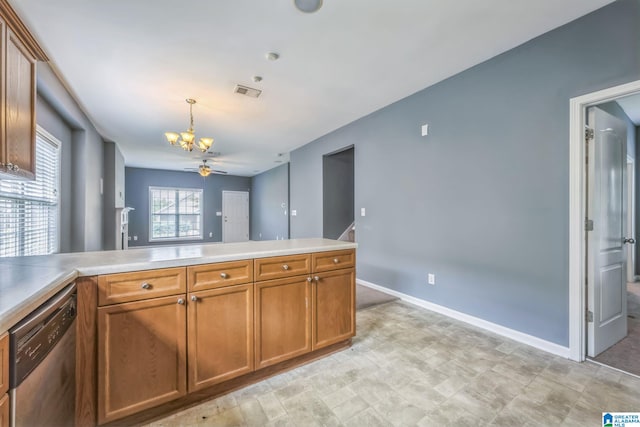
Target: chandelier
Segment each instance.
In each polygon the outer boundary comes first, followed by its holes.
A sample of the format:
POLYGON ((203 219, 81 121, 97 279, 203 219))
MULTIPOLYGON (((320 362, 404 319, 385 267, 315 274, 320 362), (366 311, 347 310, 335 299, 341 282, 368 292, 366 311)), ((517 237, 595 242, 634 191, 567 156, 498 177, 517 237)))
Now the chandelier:
POLYGON ((206 177, 210 175, 212 172, 210 167, 206 164, 207 160, 203 160, 203 164, 199 166, 198 172, 202 177, 206 177))
POLYGON ((195 137, 193 125, 193 117, 192 108, 196 101, 197 100, 189 98, 185 100, 189 104, 190 118, 190 125, 188 130, 180 133, 172 132, 166 132, 165 135, 168 141, 172 145, 178 145, 186 151, 191 152, 195 146, 200 149, 204 154, 213 144, 213 138, 206 137, 200 138, 197 144, 195 142, 195 137))

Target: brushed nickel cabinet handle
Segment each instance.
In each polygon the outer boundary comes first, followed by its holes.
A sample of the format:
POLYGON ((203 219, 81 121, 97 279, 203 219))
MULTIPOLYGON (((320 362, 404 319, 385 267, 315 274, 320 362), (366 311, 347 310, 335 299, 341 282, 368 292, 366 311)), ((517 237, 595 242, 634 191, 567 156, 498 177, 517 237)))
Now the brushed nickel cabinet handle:
POLYGON ((312 277, 308 277, 307 280, 308 282, 312 282, 313 278, 312 280, 312 277))
POLYGON ((198 297, 194 295, 191 296, 191 301, 196 302, 198 301, 198 297))
POLYGON ((185 300, 183 298, 179 298, 177 301, 177 302, 179 305, 183 305, 185 304, 185 300))
POLYGON ((319 276, 314 276, 313 280, 314 279, 317 283, 320 279, 319 276))
POLYGON ((144 289, 150 289, 151 287, 151 285, 149 283, 145 282, 141 284, 141 288, 144 289))
POLYGON ((334 264, 338 264, 339 263, 339 259, 338 258, 334 258, 333 261, 334 264))
POLYGON ((286 264, 285 264, 281 267, 285 270, 288 270, 289 268, 290 267, 286 264))
POLYGON ((228 274, 223 272, 221 274, 220 272, 220 276, 222 279, 226 279, 228 278, 228 274))

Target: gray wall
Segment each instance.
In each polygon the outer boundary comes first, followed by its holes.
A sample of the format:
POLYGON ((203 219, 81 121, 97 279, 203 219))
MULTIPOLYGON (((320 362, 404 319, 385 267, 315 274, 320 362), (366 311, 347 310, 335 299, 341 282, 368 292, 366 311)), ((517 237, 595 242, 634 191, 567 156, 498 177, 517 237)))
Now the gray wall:
POLYGON ((291 206, 299 215, 290 219, 292 238, 322 236, 322 155, 350 145, 355 145, 355 206, 367 208, 367 217, 356 217, 358 249, 357 277, 562 345, 568 346, 569 187, 569 100, 573 97, 640 78, 640 0, 621 0, 358 120, 292 152, 291 157, 291 206), (430 136, 420 137, 420 126, 429 122, 430 136), (436 286, 427 285, 427 273, 436 273, 436 286))
POLYGON ((250 177, 228 176, 213 174, 206 178, 201 177, 199 173, 125 167, 125 205, 136 209, 129 213, 129 247, 139 246, 175 244, 175 242, 149 242, 149 202, 148 191, 151 186, 182 188, 199 188, 203 189, 204 204, 203 209, 204 239, 193 241, 180 241, 180 243, 209 242, 220 242, 222 237, 222 218, 215 215, 217 211, 222 211, 222 190, 241 191, 249 191, 251 186, 250 177), (138 240, 134 241, 132 236, 138 236, 138 240), (208 237, 210 233, 214 233, 212 237, 208 237))
POLYGON ((101 250, 103 245, 102 238, 102 209, 103 199, 100 193, 100 180, 103 175, 103 140, 96 130, 49 66, 44 63, 38 63, 37 82, 38 94, 36 120, 42 127, 63 141, 62 166, 61 210, 61 252, 71 252, 101 250))
POLYGON ((338 239, 345 230, 354 220, 354 149, 352 147, 323 157, 323 237, 333 239, 338 239))
POLYGON ((251 178, 250 209, 250 232, 251 240, 272 240, 289 238, 289 219, 287 214, 289 205, 289 165, 288 163, 262 173, 251 178))

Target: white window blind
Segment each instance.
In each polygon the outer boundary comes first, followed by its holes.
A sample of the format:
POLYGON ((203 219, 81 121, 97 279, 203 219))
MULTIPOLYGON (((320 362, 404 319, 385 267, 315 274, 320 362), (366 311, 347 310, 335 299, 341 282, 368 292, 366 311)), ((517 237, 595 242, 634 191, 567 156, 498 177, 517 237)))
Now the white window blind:
POLYGON ((150 241, 174 240, 179 239, 202 239, 202 217, 201 213, 202 199, 202 189, 196 189, 150 187, 149 191, 150 213, 150 241))
POLYGON ((57 252, 59 248, 59 216, 58 212, 59 196, 60 155, 59 142, 39 129, 36 136, 36 181, 12 181, 0 180, 0 257, 42 255, 57 252))

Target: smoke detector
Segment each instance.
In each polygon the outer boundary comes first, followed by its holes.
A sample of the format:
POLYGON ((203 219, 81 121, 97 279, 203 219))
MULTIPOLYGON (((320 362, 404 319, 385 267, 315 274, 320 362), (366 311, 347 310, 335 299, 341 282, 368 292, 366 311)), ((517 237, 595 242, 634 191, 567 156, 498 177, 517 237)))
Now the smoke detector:
POLYGON ((234 93, 235 93, 255 98, 259 97, 262 91, 257 89, 248 87, 243 85, 238 84, 235 86, 234 93))

